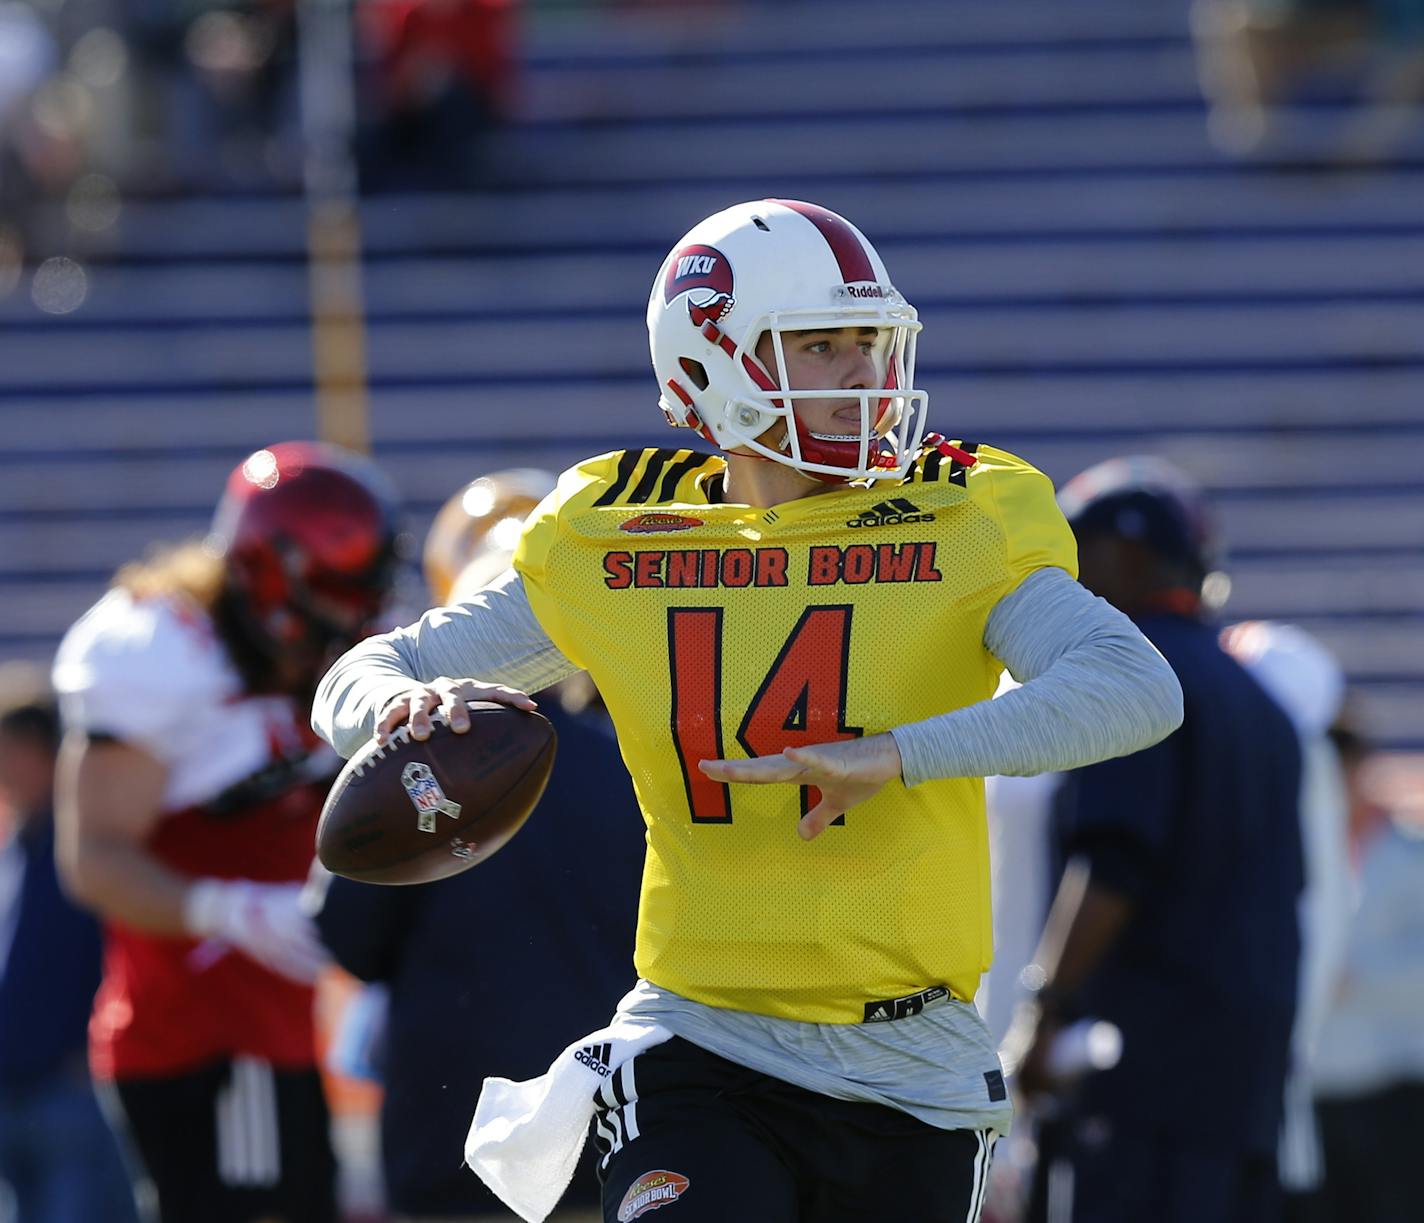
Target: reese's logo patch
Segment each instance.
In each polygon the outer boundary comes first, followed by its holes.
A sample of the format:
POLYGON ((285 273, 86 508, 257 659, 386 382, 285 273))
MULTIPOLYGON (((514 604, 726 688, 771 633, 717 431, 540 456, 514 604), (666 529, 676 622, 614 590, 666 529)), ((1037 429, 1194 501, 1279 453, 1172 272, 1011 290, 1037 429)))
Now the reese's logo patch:
POLYGON ((665 1170, 655 1170, 644 1174, 634 1181, 620 1203, 617 1214, 618 1223, 629 1223, 647 1213, 673 1203, 690 1187, 690 1180, 685 1175, 665 1170))
POLYGON ((622 523, 619 528, 626 533, 645 534, 683 531, 704 525, 702 519, 678 514, 652 512, 638 515, 622 523))

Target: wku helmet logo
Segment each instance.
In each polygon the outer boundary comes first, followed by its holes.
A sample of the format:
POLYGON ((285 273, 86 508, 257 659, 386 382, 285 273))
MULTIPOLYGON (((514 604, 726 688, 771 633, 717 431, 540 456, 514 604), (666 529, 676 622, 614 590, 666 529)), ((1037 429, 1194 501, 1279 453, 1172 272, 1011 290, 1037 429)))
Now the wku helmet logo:
POLYGON ((734 289, 732 269, 725 256, 713 247, 694 243, 677 251, 670 261, 664 287, 666 304, 681 294, 687 294, 689 311, 694 325, 699 326, 708 321, 720 322, 734 306, 734 289))

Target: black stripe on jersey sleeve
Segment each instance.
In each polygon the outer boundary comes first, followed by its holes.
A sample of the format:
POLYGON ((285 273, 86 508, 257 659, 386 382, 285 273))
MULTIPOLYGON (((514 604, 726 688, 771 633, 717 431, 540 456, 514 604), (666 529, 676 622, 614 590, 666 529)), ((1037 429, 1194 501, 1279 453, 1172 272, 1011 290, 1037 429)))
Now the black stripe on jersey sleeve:
POLYGON ((711 456, 695 451, 689 451, 686 456, 673 464, 664 476, 657 498, 658 502, 667 502, 673 499, 679 485, 688 474, 705 464, 711 456))
POLYGON ((658 449, 647 452, 648 460, 640 480, 627 499, 627 504, 634 505, 647 503, 658 480, 663 471, 676 452, 668 449, 658 449))
POLYGON ((619 458, 616 471, 615 479, 593 504, 596 507, 608 506, 614 504, 624 491, 640 459, 646 451, 642 450, 625 450, 619 458))
MULTIPOLYGON (((968 468, 956 458, 951 465, 948 482, 956 485, 962 488, 966 486, 968 468)), ((976 455, 979 446, 977 442, 961 444, 958 448, 970 455, 976 455)))

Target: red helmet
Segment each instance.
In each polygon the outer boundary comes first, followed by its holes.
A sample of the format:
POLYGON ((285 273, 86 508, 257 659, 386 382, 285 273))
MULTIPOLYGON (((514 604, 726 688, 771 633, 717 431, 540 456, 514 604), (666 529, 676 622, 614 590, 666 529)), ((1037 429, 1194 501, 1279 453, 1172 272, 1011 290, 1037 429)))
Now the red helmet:
POLYGON ((211 541, 226 559, 227 591, 253 644, 268 655, 288 650, 325 655, 333 647, 358 641, 377 617, 395 576, 398 506, 393 489, 371 460, 335 446, 314 442, 284 442, 252 453, 230 476, 214 517, 211 541))

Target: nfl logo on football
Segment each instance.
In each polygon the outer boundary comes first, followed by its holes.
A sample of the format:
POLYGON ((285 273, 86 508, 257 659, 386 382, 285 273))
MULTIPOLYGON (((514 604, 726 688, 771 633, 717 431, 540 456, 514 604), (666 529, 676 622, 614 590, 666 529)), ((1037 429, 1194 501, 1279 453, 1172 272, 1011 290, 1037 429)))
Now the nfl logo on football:
POLYGON ((418 814, 418 826, 421 831, 434 833, 436 826, 436 816, 440 813, 457 819, 461 809, 461 805, 449 800, 428 765, 418 762, 411 762, 403 769, 401 777, 402 784, 418 814))

